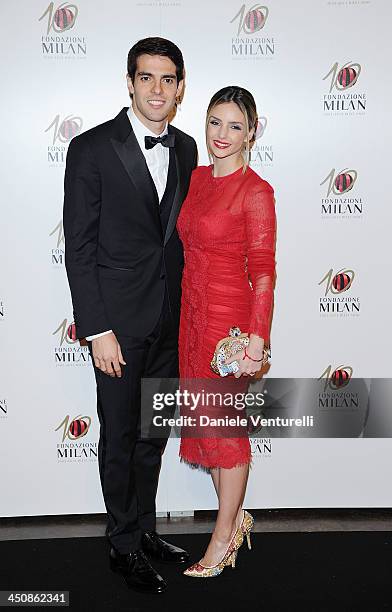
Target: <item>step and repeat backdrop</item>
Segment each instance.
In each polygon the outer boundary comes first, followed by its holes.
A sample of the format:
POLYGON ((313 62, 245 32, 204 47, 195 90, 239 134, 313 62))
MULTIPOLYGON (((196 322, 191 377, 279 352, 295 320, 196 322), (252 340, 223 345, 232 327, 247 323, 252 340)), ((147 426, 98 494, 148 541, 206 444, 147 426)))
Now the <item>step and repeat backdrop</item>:
MULTIPOLYGON (((73 136, 116 115, 129 101, 125 80, 128 49, 139 39, 156 34, 173 40, 183 51, 186 67, 186 93, 173 124, 196 137, 202 165, 208 163, 204 142, 205 111, 212 93, 230 83, 247 87, 257 100, 259 119, 257 138, 252 154, 252 168, 274 186, 278 221, 276 290, 272 334, 272 365, 266 377, 325 378, 325 394, 343 380, 341 410, 353 410, 356 404, 348 384, 349 378, 391 377, 390 263, 391 259, 390 114, 391 81, 389 72, 391 4, 386 0, 272 0, 265 5, 241 0, 161 0, 70 1, 24 0, 16 3, 3 3, 0 12, 3 27, 1 63, 2 93, 1 199, 0 370, 1 516, 9 516, 104 512, 97 465, 98 423, 95 404, 95 381, 86 343, 73 340, 72 308, 64 265, 64 237, 62 223, 63 179, 67 149, 73 136)), ((389 472, 392 449, 391 438, 368 438, 360 426, 356 438, 285 439, 264 437, 252 440, 253 462, 246 504, 255 508, 392 506, 389 472)), ((158 511, 206 509, 217 506, 209 476, 178 462, 178 440, 171 439, 165 453, 158 494, 158 511)))

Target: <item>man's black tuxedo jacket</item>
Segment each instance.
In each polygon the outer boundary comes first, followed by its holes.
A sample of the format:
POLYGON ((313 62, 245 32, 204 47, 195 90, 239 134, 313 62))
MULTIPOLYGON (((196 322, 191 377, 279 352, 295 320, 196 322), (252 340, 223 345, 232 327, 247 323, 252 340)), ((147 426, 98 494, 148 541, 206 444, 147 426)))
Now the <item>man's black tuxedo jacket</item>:
POLYGON ((166 285, 174 318, 177 324, 179 319, 183 260, 183 250, 175 226, 181 205, 187 193, 192 170, 197 164, 197 150, 195 140, 169 123, 168 130, 175 135, 175 166, 177 177, 166 227, 162 227, 158 197, 143 154, 135 136, 125 107, 117 117, 74 138, 69 145, 65 175, 64 222, 65 244, 65 263, 72 296, 77 337, 81 338, 111 329, 119 335, 144 337, 152 331, 160 316, 166 285))

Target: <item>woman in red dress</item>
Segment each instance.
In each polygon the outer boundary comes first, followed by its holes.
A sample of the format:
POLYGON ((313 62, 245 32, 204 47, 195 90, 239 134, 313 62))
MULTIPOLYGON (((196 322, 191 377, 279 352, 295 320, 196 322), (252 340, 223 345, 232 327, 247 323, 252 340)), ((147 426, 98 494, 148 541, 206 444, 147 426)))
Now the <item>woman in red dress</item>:
MULTIPOLYGON (((229 329, 234 325, 249 334, 250 341, 246 351, 239 352, 228 362, 236 360, 240 370, 230 378, 231 385, 236 379, 241 391, 248 380, 242 377, 253 376, 260 368, 264 345, 268 346, 275 268, 275 242, 276 222, 272 187, 249 167, 250 149, 254 141, 257 127, 257 113, 254 98, 247 90, 231 85, 220 90, 212 97, 207 111, 206 128, 206 139, 211 165, 198 167, 193 172, 189 191, 180 213, 177 226, 184 247, 185 263, 182 285, 182 303, 179 344, 180 379, 220 379, 212 370, 210 364, 217 342, 228 335, 229 329)), ((250 548, 249 533, 253 524, 252 516, 242 509, 251 458, 250 443, 247 435, 236 437, 181 437, 180 460, 210 471, 219 501, 219 508, 216 525, 204 557, 184 572, 188 576, 207 577, 219 575, 230 562, 234 567, 236 553, 246 534, 250 548)))

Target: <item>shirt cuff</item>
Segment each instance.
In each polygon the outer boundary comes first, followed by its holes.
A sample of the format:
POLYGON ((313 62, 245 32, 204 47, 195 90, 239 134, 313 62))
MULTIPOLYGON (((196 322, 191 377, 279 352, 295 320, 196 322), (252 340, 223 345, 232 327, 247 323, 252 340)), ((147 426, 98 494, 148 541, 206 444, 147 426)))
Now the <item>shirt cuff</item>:
POLYGON ((92 340, 102 336, 108 334, 112 332, 112 330, 107 330, 109 331, 101 332, 101 333, 85 337, 87 341, 92 341, 92 340))

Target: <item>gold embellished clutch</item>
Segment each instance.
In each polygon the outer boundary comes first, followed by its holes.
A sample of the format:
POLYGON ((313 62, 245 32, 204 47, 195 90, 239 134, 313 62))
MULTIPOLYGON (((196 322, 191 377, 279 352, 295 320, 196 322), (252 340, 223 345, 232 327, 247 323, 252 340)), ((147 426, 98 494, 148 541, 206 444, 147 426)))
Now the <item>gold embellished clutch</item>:
MULTIPOLYGON (((237 360, 227 365, 224 362, 233 355, 247 347, 249 344, 249 338, 248 334, 242 333, 239 327, 231 327, 229 331, 229 336, 222 339, 217 343, 211 364, 211 367, 213 371, 223 377, 236 372, 240 369, 237 360)), ((266 364, 271 355, 269 348, 264 348, 261 362, 261 366, 266 364)))

